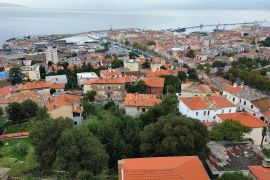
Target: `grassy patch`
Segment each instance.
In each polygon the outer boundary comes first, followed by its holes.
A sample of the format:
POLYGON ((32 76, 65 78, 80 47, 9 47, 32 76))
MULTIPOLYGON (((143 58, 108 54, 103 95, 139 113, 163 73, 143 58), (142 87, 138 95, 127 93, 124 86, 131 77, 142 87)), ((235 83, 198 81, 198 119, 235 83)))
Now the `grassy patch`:
POLYGON ((19 139, 5 140, 4 143, 8 143, 8 145, 1 148, 1 150, 0 155, 1 153, 0 162, 0 167, 12 168, 12 175, 16 177, 17 176, 23 176, 25 171, 27 171, 29 166, 27 165, 26 158, 28 150, 31 146, 29 137, 25 139, 19 139))
POLYGON ((21 132, 29 132, 33 126, 34 122, 33 120, 32 122, 28 122, 20 124, 12 125, 8 126, 6 131, 5 133, 7 134, 21 132))

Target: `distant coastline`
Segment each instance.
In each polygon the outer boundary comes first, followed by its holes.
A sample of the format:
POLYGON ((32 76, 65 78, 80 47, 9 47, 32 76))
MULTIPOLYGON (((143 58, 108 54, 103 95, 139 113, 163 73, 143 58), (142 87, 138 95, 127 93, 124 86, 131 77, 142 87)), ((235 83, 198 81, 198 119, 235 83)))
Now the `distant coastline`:
POLYGON ((5 7, 11 8, 14 7, 27 7, 19 4, 7 3, 0 3, 0 8, 5 7))

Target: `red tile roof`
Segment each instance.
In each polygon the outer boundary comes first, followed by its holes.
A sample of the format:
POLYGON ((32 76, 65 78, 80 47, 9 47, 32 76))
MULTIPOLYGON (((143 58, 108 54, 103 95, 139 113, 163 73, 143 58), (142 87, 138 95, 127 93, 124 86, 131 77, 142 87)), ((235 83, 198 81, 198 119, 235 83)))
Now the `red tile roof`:
POLYGON ((115 76, 121 76, 122 74, 119 70, 111 69, 106 69, 108 70, 104 70, 100 71, 100 75, 104 77, 115 76))
POLYGON ((28 82, 24 84, 19 87, 19 90, 23 91, 24 90, 35 90, 50 89, 54 88, 55 89, 64 89, 65 85, 66 84, 61 83, 57 83, 45 82, 41 81, 43 82, 28 82))
POLYGON ((263 112, 262 113, 266 118, 270 120, 270 110, 263 112))
MULTIPOLYGON (((160 157, 148 158, 126 159, 123 160, 123 174, 124 180, 177 180, 181 179, 190 180, 209 180, 209 177, 206 172, 201 162, 197 156, 180 156, 178 157, 160 157)), ((121 171, 118 172, 121 173, 121 171)))
POLYGON ((11 91, 9 87, 3 87, 5 88, 1 88, 0 91, 0 96, 3 96, 4 97, 11 93, 11 91))
MULTIPOLYGON (((49 98, 49 102, 46 106, 48 111, 51 111, 60 107, 65 106, 73 106, 74 103, 80 103, 80 97, 68 94, 62 94, 57 96, 53 99, 49 98)), ((73 107, 73 110, 79 111, 79 110, 78 110, 73 107)), ((81 109, 80 111, 81 112, 81 109)))
POLYGON ((160 103, 160 99, 155 95, 147 94, 127 94, 127 96, 125 98, 124 105, 127 106, 144 107, 150 107, 160 103))
POLYGON ((165 79, 163 78, 154 77, 152 78, 144 78, 144 81, 146 85, 153 88, 153 87, 156 88, 164 88, 165 79))
POLYGON ((236 105, 229 101, 224 98, 225 97, 220 96, 216 95, 218 96, 200 97, 194 97, 190 98, 186 97, 181 97, 180 100, 188 107, 193 110, 211 109, 219 109, 229 107, 236 107, 236 105))
POLYGON ((227 87, 223 90, 231 94, 236 94, 241 92, 242 90, 242 88, 238 86, 236 87, 230 85, 230 86, 227 87))
POLYGON ((270 168, 265 168, 261 166, 257 165, 253 165, 255 166, 248 166, 250 170, 250 171, 257 179, 258 180, 269 180, 270 178, 270 168))
POLYGON ((88 84, 123 84, 137 80, 136 79, 135 77, 127 76, 126 77, 112 78, 98 78, 94 79, 91 81, 86 81, 83 83, 88 84))
POLYGON ((48 93, 44 93, 28 92, 20 92, 16 93, 6 97, 1 101, 0 100, 0 104, 6 104, 13 103, 18 102, 16 103, 21 103, 27 100, 31 100, 39 104, 44 104, 50 96, 50 94, 48 93))
POLYGON ((149 77, 158 77, 164 75, 173 75, 177 76, 177 72, 176 74, 173 70, 168 70, 161 69, 154 71, 150 71, 148 74, 149 77))
POLYGON ((236 112, 238 113, 221 114, 216 115, 223 121, 230 119, 231 119, 238 122, 244 126, 248 127, 253 128, 267 127, 268 125, 259 119, 246 112, 236 112))
POLYGON ((26 137, 27 137, 31 134, 28 132, 21 132, 17 133, 5 134, 1 136, 0 137, 4 139, 21 138, 26 137))

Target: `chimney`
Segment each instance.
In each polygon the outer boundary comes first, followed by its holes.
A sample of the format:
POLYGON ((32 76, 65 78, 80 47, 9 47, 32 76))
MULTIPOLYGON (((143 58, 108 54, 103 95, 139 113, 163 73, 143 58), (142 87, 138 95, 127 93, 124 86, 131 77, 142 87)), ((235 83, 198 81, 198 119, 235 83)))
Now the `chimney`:
POLYGON ((245 88, 244 87, 244 82, 242 82, 241 85, 241 89, 245 88))

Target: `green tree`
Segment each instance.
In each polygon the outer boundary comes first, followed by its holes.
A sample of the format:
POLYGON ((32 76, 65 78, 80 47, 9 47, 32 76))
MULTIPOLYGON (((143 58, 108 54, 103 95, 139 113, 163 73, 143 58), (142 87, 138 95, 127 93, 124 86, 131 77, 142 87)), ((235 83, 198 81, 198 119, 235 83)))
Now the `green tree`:
POLYGON ((144 60, 146 61, 142 64, 142 68, 145 69, 149 69, 151 67, 150 64, 149 60, 144 60))
POLYGON ((147 87, 144 81, 140 80, 135 83, 130 83, 126 84, 125 89, 126 87, 126 91, 129 93, 138 93, 142 94, 146 93, 147 87))
POLYGON ((223 68, 228 64, 226 62, 218 61, 214 61, 212 65, 212 67, 217 68, 223 68))
POLYGON ((140 152, 145 156, 153 157, 154 156, 168 156, 191 155, 205 155, 206 149, 206 145, 208 136, 208 132, 206 127, 202 123, 197 120, 190 119, 183 116, 172 114, 168 114, 170 115, 160 117, 160 119, 155 123, 147 125, 141 133, 141 139, 140 152))
POLYGON ((35 121, 36 120, 45 120, 49 118, 49 115, 46 108, 44 107, 39 107, 36 113, 35 121))
POLYGON ((191 58, 195 58, 196 56, 196 55, 194 51, 195 50, 189 50, 186 55, 187 57, 191 58))
POLYGON ((149 108, 150 109, 146 112, 141 114, 139 118, 141 121, 143 126, 145 126, 149 124, 157 122, 158 118, 159 118, 162 116, 164 116, 170 114, 176 114, 177 112, 177 107, 178 101, 174 94, 167 94, 161 103, 149 108))
POLYGON ((98 179, 98 177, 107 167, 108 156, 99 140, 90 133, 87 129, 83 128, 73 127, 75 128, 65 130, 61 135, 60 139, 58 140, 57 147, 58 145, 57 154, 56 160, 53 166, 58 170, 63 170, 69 173, 70 178, 74 179, 78 178, 83 179, 98 179))
POLYGON ((31 100, 27 100, 25 101, 20 104, 21 110, 22 111, 24 115, 23 116, 24 118, 29 120, 29 119, 37 116, 37 112, 39 108, 37 104, 31 100))
POLYGON ((262 137, 261 146, 263 146, 263 144, 265 137, 267 133, 267 127, 263 127, 262 130, 262 137))
POLYGON ((40 66, 39 68, 41 80, 42 78, 44 80, 46 77, 46 70, 44 66, 40 66))
POLYGON ((34 170, 38 168, 39 168, 39 164, 38 164, 36 155, 33 147, 31 145, 28 149, 27 156, 26 155, 26 160, 27 168, 30 170, 34 170))
POLYGON ((51 88, 53 89, 50 89, 50 94, 52 95, 56 93, 56 89, 55 88, 51 88))
POLYGON ((182 82, 185 82, 187 79, 187 74, 184 72, 179 72, 178 77, 182 82))
POLYGON ((37 161, 42 169, 47 170, 51 170, 52 166, 54 163, 56 158, 56 154, 59 147, 58 144, 59 139, 61 135, 64 130, 69 129, 73 127, 73 124, 71 119, 58 118, 58 119, 53 120, 49 119, 45 121, 38 121, 34 126, 31 131, 30 138, 35 150, 35 153, 37 157, 37 161))
POLYGON ((0 133, 1 135, 4 131, 8 123, 7 119, 2 115, 0 117, 0 133))
POLYGON ((198 75, 196 69, 189 69, 188 72, 188 76, 190 80, 198 81, 199 80, 198 75))
POLYGON ((120 67, 124 67, 124 62, 122 61, 124 60, 118 59, 114 61, 113 60, 112 67, 113 69, 120 68, 120 67))
POLYGON ((9 81, 10 81, 12 85, 21 84, 23 81, 25 76, 24 75, 22 72, 23 71, 19 68, 21 67, 14 66, 16 67, 12 67, 10 70, 10 76, 9 81))
POLYGON ((218 180, 252 180, 252 178, 244 175, 243 173, 239 172, 236 172, 232 173, 225 173, 220 177, 216 179, 218 180))
POLYGON ((226 120, 221 123, 217 125, 210 131, 209 136, 211 140, 218 141, 242 141, 245 133, 251 132, 249 131, 252 129, 242 126, 239 122, 232 120, 226 120))
POLYGON ((105 147, 106 151, 109 156, 109 169, 116 170, 117 168, 117 161, 124 158, 130 158, 138 156, 139 138, 139 122, 131 117, 126 115, 120 110, 114 108, 110 108, 112 109, 106 111, 104 110, 98 110, 98 114, 89 116, 89 119, 85 119, 85 124, 88 128, 94 135, 94 136, 98 137, 101 142, 105 147))
POLYGON ((148 46, 156 46, 156 42, 153 40, 149 40, 147 43, 148 46))
POLYGON ((130 59, 136 59, 136 58, 140 56, 136 55, 138 54, 133 51, 132 50, 129 54, 130 59))
POLYGON ((160 77, 165 78, 165 85, 164 92, 166 93, 170 92, 171 93, 175 93, 180 92, 180 84, 179 80, 176 76, 170 75, 168 75, 164 76, 164 75, 160 77))
POLYGON ((25 114, 21 107, 22 106, 18 103, 10 103, 6 108, 7 116, 9 120, 11 120, 12 123, 15 124, 24 122, 25 118, 25 114))
POLYGON ((88 91, 84 94, 83 98, 87 101, 88 101, 92 102, 95 101, 96 91, 88 91))

